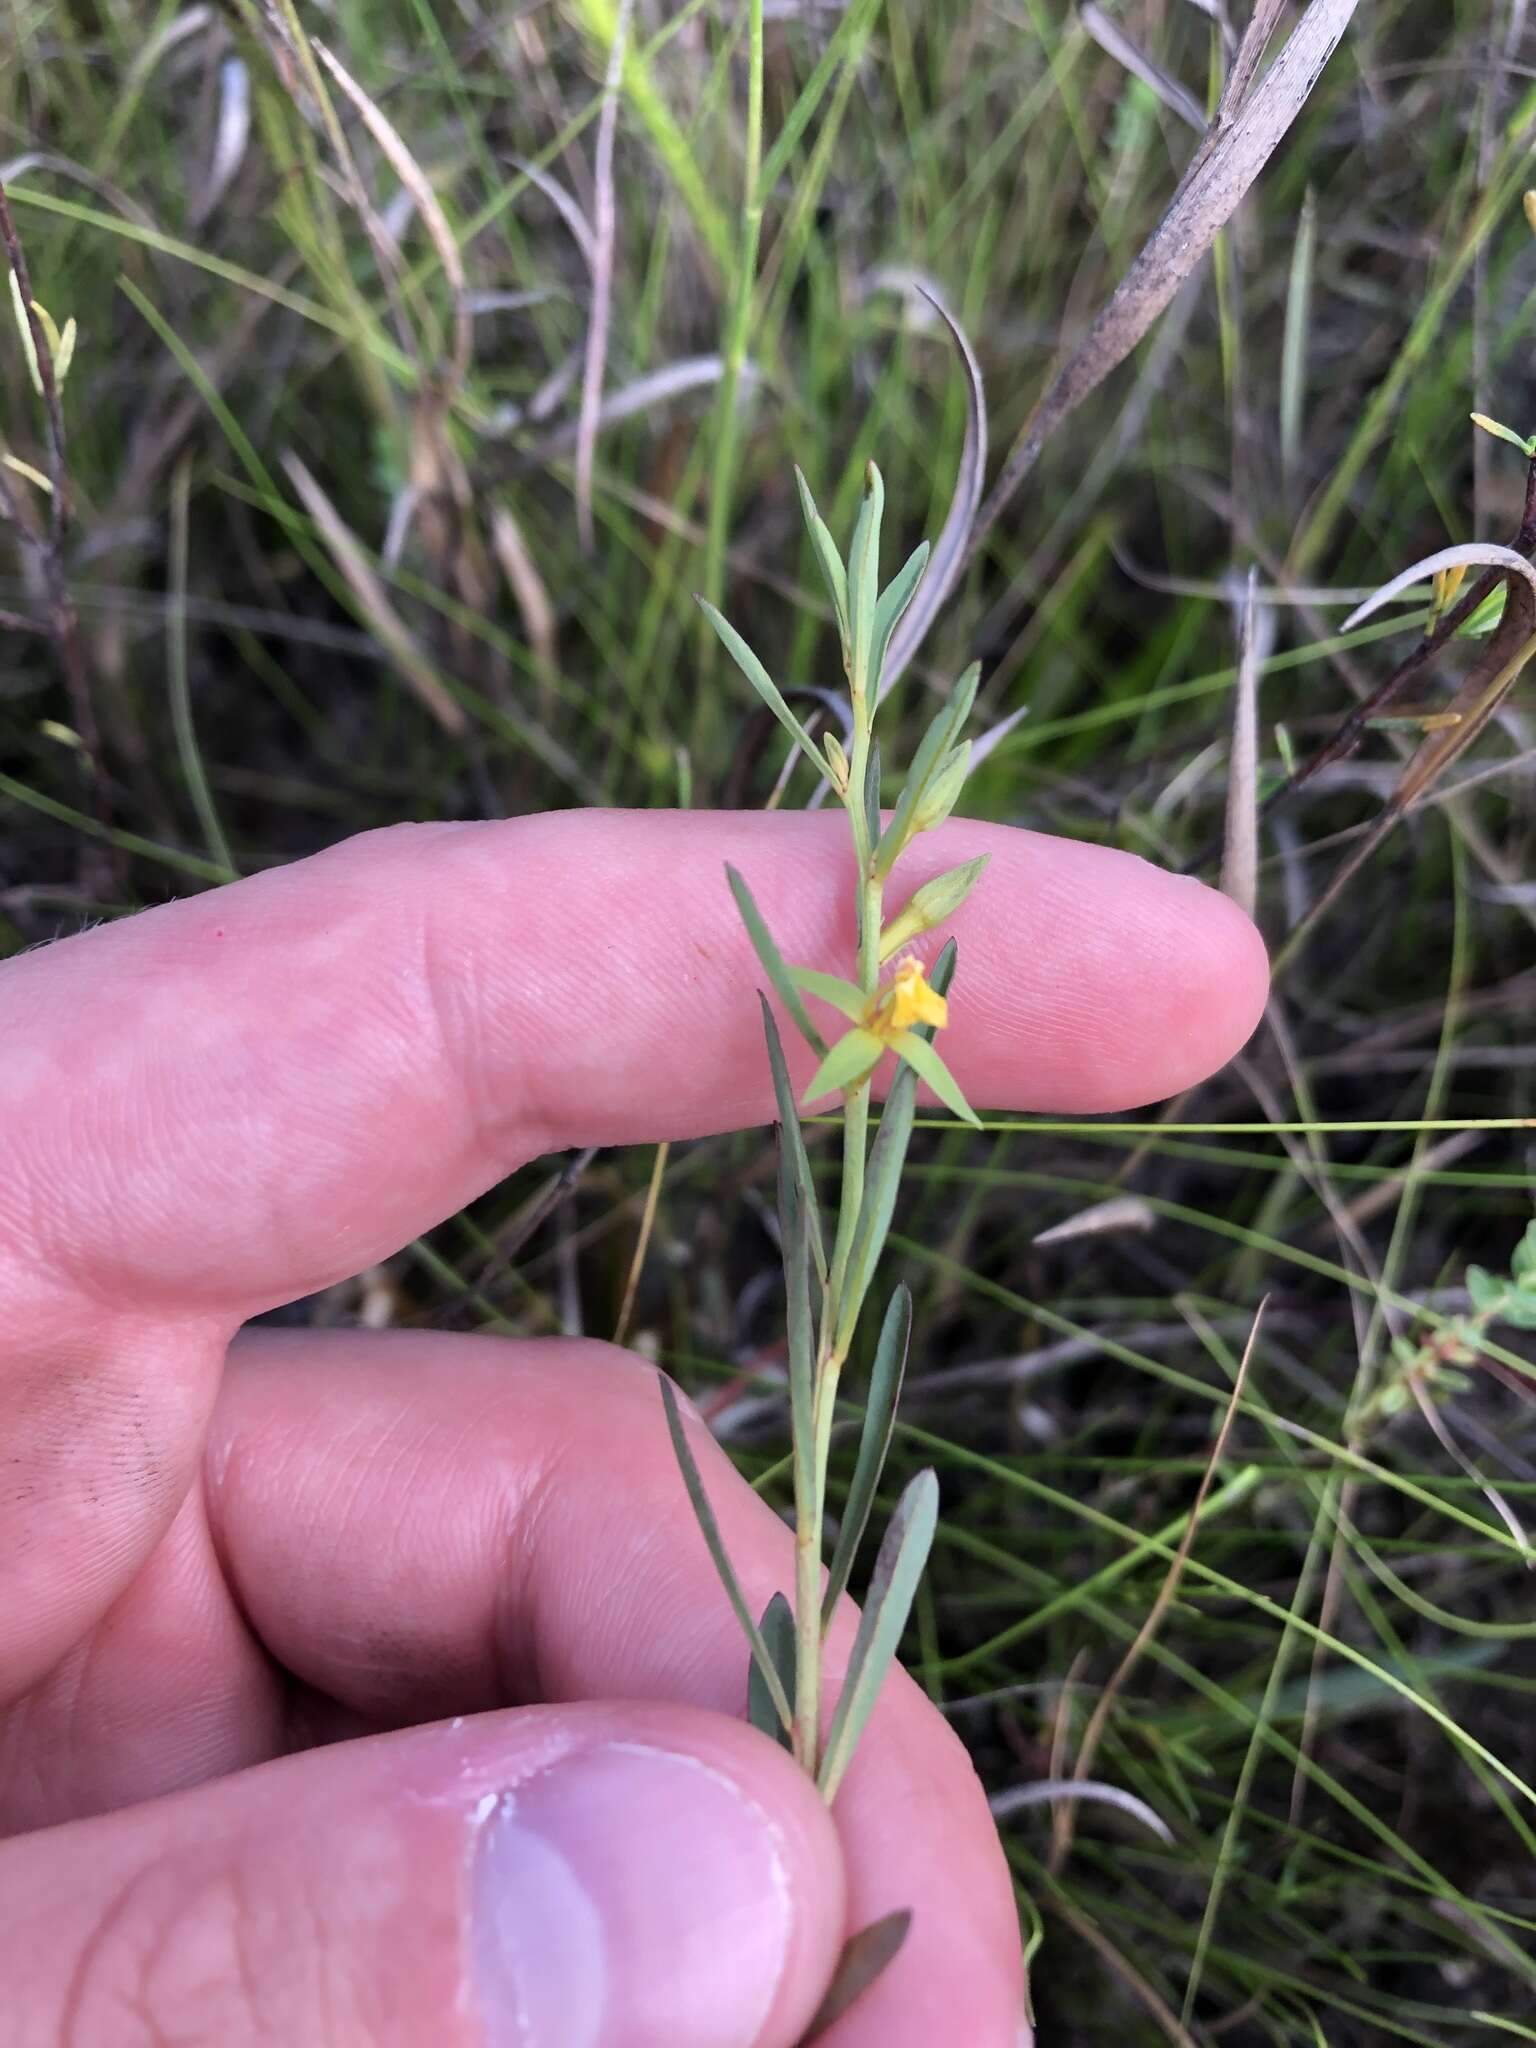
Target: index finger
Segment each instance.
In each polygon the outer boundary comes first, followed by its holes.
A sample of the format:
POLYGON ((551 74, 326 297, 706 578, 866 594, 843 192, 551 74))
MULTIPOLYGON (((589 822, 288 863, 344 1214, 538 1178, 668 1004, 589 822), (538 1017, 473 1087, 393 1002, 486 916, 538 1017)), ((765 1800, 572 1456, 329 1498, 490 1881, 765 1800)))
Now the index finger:
MULTIPOLYGON (((832 815, 566 813, 503 824, 402 827, 23 957, 0 970, 0 1123, 8 1151, 0 1185, 0 1418, 9 1478, 0 1488, 0 1698, 33 1680, 121 1593, 173 1515, 190 1481, 229 1334, 246 1317, 357 1272, 463 1206, 528 1157, 558 1146, 691 1136, 767 1119, 772 1102, 754 990, 760 975, 722 874, 728 860, 744 872, 789 958, 835 968, 852 948, 847 828, 832 815)), ((1254 928, 1226 900, 1125 855, 959 820, 920 841, 892 890, 985 850, 992 866, 955 923, 963 957, 944 1051, 971 1099, 984 1106, 1107 1109, 1171 1093, 1225 1060, 1257 1020, 1266 975, 1254 928)))
MULTIPOLYGON (((27 956, 0 972, 0 1124, 8 1131, 10 1252, 55 1281, 148 1313, 205 1308, 235 1320, 330 1284, 400 1247, 530 1157, 558 1147, 692 1137, 767 1120, 773 1106, 754 991, 762 977, 723 878, 727 861, 744 872, 787 958, 836 969, 852 955, 850 854, 843 820, 832 815, 563 813, 503 824, 398 828, 27 956)), ((989 871, 954 923, 961 959, 943 1051, 974 1103, 993 1108, 1104 1111, 1167 1096, 1222 1064, 1252 1029, 1264 997, 1264 950, 1249 921, 1223 897, 1124 854, 997 826, 957 820, 921 840, 892 883, 893 898, 962 858, 990 853, 989 871)))

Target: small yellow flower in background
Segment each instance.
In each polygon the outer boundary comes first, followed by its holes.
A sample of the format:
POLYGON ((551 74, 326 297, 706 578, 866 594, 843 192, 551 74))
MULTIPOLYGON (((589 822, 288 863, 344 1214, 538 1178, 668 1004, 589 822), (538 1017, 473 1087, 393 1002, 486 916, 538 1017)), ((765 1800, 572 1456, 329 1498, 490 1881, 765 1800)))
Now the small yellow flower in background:
POLYGON ((943 1029, 948 1023, 948 1001, 930 986, 921 963, 914 955, 907 955, 900 961, 888 987, 879 994, 871 1005, 867 1020, 868 1028, 889 1041, 919 1024, 943 1029))

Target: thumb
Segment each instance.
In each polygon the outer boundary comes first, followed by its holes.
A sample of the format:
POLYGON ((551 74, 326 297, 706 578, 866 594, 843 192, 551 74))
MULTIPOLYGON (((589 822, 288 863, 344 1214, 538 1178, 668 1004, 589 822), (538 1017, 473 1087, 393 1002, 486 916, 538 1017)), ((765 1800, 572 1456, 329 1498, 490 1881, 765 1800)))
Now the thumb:
POLYGON ((145 1805, 0 1844, 0 1980, 6 1984, 11 2048, 172 2040, 198 2048, 323 2041, 331 2048, 790 2048, 815 2010, 843 1939, 843 1872, 831 1821, 815 1792, 784 1752, 745 1725, 692 1708, 598 1704, 497 1713, 308 1752, 145 1805))

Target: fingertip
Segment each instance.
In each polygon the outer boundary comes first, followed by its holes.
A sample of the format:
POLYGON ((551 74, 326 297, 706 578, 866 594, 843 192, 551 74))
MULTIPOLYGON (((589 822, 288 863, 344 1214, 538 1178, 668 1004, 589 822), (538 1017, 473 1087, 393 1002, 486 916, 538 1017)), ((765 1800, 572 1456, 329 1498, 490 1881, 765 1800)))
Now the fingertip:
POLYGON ((1266 945, 1253 920, 1227 895, 1198 881, 1153 868, 1164 937, 1160 982, 1165 1008, 1159 1040, 1163 1068, 1157 1079, 1157 1097, 1175 1094, 1218 1071, 1240 1051, 1261 1019, 1269 991, 1269 963, 1266 945))

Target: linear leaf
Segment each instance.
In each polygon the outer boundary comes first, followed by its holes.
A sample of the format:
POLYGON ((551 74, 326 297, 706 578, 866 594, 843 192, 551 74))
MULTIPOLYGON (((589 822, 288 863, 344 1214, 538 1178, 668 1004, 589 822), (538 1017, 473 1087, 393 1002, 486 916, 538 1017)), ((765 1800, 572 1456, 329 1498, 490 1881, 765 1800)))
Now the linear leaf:
POLYGON ((806 1218, 810 1249, 820 1277, 824 1282, 828 1273, 820 1215, 820 1207, 810 1167, 781 1039, 770 1005, 760 993, 766 1040, 778 1111, 781 1142, 787 1149, 806 1218))
POLYGON ((811 1449, 815 1438, 813 1420, 816 1338, 812 1308, 811 1265, 808 1216, 795 1177, 794 1162, 781 1124, 778 1151, 779 1209, 785 1282, 792 1434, 798 1499, 809 1498, 812 1485, 811 1449))
POLYGON ((854 1023, 862 1022, 868 1006, 868 1000, 858 987, 845 979, 810 968, 792 967, 788 971, 797 988, 826 1002, 854 1023))
POLYGON ((737 906, 759 960, 780 1000, 801 1034, 820 1058, 827 1053, 827 1042, 811 1021, 799 992, 743 877, 732 865, 726 864, 726 873, 737 906))
POLYGON ((804 519, 814 552, 833 601, 840 633, 846 647, 850 639, 847 575, 829 529, 821 518, 805 477, 797 465, 794 470, 804 519))
MULTIPOLYGON (((786 1697, 793 1697, 795 1684, 796 1650, 795 1625, 790 1605, 783 1592, 776 1592, 765 1609, 760 1625, 760 1633, 786 1697)), ((755 1660, 749 1666, 748 1685, 748 1719, 752 1726, 776 1740, 785 1748, 792 1747, 792 1736, 781 1720, 755 1660)))
POLYGON ((980 1120, 971 1108, 957 1082, 940 1055, 931 1044, 911 1032, 900 1034, 894 1042, 894 1049, 902 1060, 914 1068, 918 1075, 949 1109, 963 1121, 980 1128, 980 1120))
POLYGON ((926 1467, 905 1488, 882 1541, 843 1686, 832 1721, 818 1781, 825 1800, 832 1803, 899 1646, 936 1529, 939 1495, 936 1474, 926 1467))
POLYGON ((926 799, 931 806, 936 780, 947 771, 961 730, 972 710, 980 676, 980 663, 972 663, 961 676, 948 700, 930 723, 916 751, 890 821, 879 840, 876 853, 876 872, 882 876, 888 873, 916 830, 915 819, 926 799))
POLYGON ((880 679, 887 649, 897 625, 913 599, 926 569, 930 553, 929 543, 925 541, 918 546, 881 596, 876 606, 870 654, 870 667, 877 699, 881 694, 880 679))
POLYGON ((878 561, 884 498, 883 481, 877 466, 871 461, 866 470, 866 486, 850 549, 848 581, 851 651, 851 680, 856 691, 869 685, 869 662, 878 592, 878 561))
POLYGON ((894 1291, 883 1322, 873 1364, 858 1452, 839 1529, 822 1610, 823 1629, 827 1626, 850 1579, 888 1453, 907 1360, 912 1322, 912 1300, 909 1288, 902 1282, 894 1291))
POLYGON ((871 848, 878 844, 882 827, 881 810, 882 763, 880 748, 877 743, 871 741, 867 754, 864 793, 866 843, 871 848))
POLYGON ((885 1050, 884 1041, 866 1029, 855 1027, 836 1043, 828 1053, 804 1092, 802 1103, 810 1103, 829 1093, 847 1088, 872 1070, 885 1050))
POLYGON ((731 1605, 745 1632, 754 1663, 775 1713, 784 1729, 792 1729, 793 1717, 789 1699, 763 1637, 747 1605, 704 1488, 702 1478, 682 1426, 676 1396, 670 1382, 664 1376, 659 1381, 669 1434, 693 1509, 711 1557, 731 1605))
POLYGON ((869 1924, 845 1943, 828 1989, 797 2047, 805 2048, 825 2034, 884 1973, 901 1949, 911 1925, 912 1915, 910 1909, 898 1909, 869 1924))
POLYGON ((824 769, 823 757, 806 729, 791 710, 753 650, 714 606, 702 596, 696 596, 696 601, 723 645, 761 699, 814 765, 820 775, 824 769))

